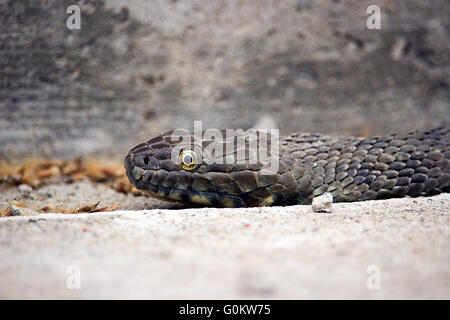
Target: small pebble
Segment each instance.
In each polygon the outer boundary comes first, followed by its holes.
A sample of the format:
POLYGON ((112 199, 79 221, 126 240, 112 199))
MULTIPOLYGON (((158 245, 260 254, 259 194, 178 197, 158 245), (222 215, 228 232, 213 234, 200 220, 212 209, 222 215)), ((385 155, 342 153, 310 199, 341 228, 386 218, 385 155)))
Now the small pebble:
POLYGON ((24 193, 31 193, 33 191, 32 187, 26 184, 20 184, 18 187, 19 192, 24 193))
POLYGON ((332 212, 332 207, 333 197, 331 193, 324 193, 323 195, 313 198, 312 207, 313 211, 316 212, 332 212))

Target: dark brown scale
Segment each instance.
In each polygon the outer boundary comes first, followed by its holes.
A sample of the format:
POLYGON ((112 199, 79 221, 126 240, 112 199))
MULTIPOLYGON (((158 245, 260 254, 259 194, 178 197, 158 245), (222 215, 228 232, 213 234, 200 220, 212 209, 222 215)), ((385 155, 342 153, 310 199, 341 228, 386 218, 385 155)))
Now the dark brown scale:
POLYGON ((328 158, 327 161, 329 163, 335 163, 339 160, 339 156, 332 156, 328 158))
POLYGON ((342 189, 336 189, 330 192, 332 195, 334 199, 339 196, 342 195, 342 189))
POLYGON ((178 169, 179 168, 178 165, 173 162, 169 159, 167 159, 159 161, 159 167, 167 171, 173 171, 178 169))
POLYGON ((373 169, 375 165, 373 164, 375 163, 367 162, 362 162, 361 165, 361 169, 373 169))
POLYGON ((337 181, 335 181, 330 184, 329 185, 327 189, 328 193, 329 192, 333 191, 337 189, 342 185, 337 181))
POLYGON ((151 145, 151 149, 152 149, 155 156, 156 157, 159 159, 169 159, 171 155, 169 148, 170 145, 166 143, 159 143, 151 145))
POLYGON ((162 185, 169 188, 174 188, 178 181, 178 173, 174 171, 169 171, 162 185))
POLYGON ((411 153, 411 159, 414 160, 421 160, 425 158, 425 153, 416 151, 411 153))
POLYGON ((374 175, 367 175, 365 178, 365 183, 370 184, 376 179, 376 176, 374 175))
POLYGON ((396 153, 395 158, 396 161, 406 161, 410 159, 411 158, 411 154, 407 153, 409 152, 402 152, 404 151, 396 153))
POLYGON ((211 181, 206 177, 204 175, 198 174, 194 174, 194 181, 193 186, 192 184, 193 189, 201 191, 208 191, 210 192, 215 191, 215 188, 211 181))
POLYGON ((381 175, 381 171, 376 170, 372 170, 371 173, 373 175, 377 176, 381 175))
POLYGON ((370 163, 374 163, 377 159, 378 157, 375 155, 368 154, 368 156, 367 154, 364 158, 364 161, 370 163))
POLYGON ((437 180, 433 178, 428 178, 424 183, 426 191, 435 189, 436 188, 437 188, 439 184, 437 180))
POLYGON ((325 167, 327 170, 331 169, 335 170, 336 164, 336 162, 330 162, 332 163, 328 163, 325 167))
POLYGON ((391 189, 396 185, 397 181, 397 179, 390 179, 386 180, 383 186, 384 189, 391 189))
POLYGON ((164 182, 168 174, 167 170, 161 169, 157 171, 155 175, 154 174, 151 180, 151 183, 155 185, 162 185, 164 182))
POLYGON ((413 196, 419 196, 425 188, 425 185, 420 183, 410 183, 408 187, 409 187, 408 194, 408 195, 413 196))
POLYGON ((357 175, 362 176, 367 176, 369 173, 370 172, 369 169, 361 169, 357 171, 357 175))
POLYGON ((359 191, 362 193, 363 193, 369 190, 369 185, 365 183, 364 183, 360 185, 359 185, 357 189, 359 191))
POLYGON ((277 183, 275 184, 274 184, 269 188, 272 193, 274 194, 284 192, 286 189, 286 187, 278 183, 277 183))
MULTIPOLYGON (((234 172, 230 173, 231 176, 236 182, 240 188, 242 192, 246 193, 254 190, 257 189, 257 178, 256 173, 249 171, 240 171, 238 172, 234 172)), ((285 174, 281 175, 284 176, 285 174)))
POLYGON ((391 197, 392 197, 393 191, 391 190, 384 189, 380 189, 379 191, 378 189, 377 195, 377 199, 387 199, 391 197))
POLYGON ((183 170, 179 172, 179 176, 178 180, 181 185, 187 188, 188 187, 189 187, 193 184, 194 180, 194 178, 192 174, 183 170))
POLYGON ((361 194, 361 198, 359 199, 364 200, 371 200, 376 199, 377 195, 377 192, 372 190, 369 190, 361 194))
MULTIPOLYGON (((342 188, 346 188, 349 185, 354 182, 354 178, 352 177, 348 177, 346 178, 341 182, 341 186, 342 188)), ((356 188, 356 185, 355 186, 356 188)))
POLYGON ((353 177, 357 174, 357 170, 355 169, 350 169, 347 171, 348 175, 348 176, 353 177))
POLYGON ((433 160, 426 158, 422 160, 422 165, 423 165, 429 169, 434 167, 435 166, 435 162, 433 160))
POLYGON ((375 180, 370 184, 370 188, 368 189, 372 190, 377 191, 383 187, 384 183, 384 181, 380 180, 375 180))
POLYGON ((308 190, 311 186, 312 182, 311 177, 312 176, 306 175, 297 180, 297 186, 299 191, 303 191, 308 190))
POLYGON ((394 139, 389 142, 389 145, 393 147, 400 147, 405 145, 407 143, 402 139, 403 140, 394 139))
POLYGON ((356 192, 357 186, 355 184, 351 184, 347 186, 346 186, 343 191, 344 196, 345 195, 349 195, 349 194, 354 192, 355 190, 356 192))
POLYGON ((427 179, 427 175, 420 173, 416 173, 411 176, 411 182, 415 183, 419 183, 423 182, 427 179))
POLYGON ((391 170, 399 171, 403 169, 406 165, 404 162, 398 161, 394 161, 396 162, 392 162, 389 166, 391 170))
POLYGON ((340 172, 336 174, 335 178, 337 181, 341 181, 342 180, 348 176, 348 173, 346 172, 340 172))
POLYGON ((343 164, 341 165, 336 168, 336 172, 338 173, 347 171, 349 167, 349 165, 347 164, 343 164))
POLYGON ((408 160, 407 162, 406 160, 406 164, 405 162, 407 168, 410 168, 415 169, 422 165, 421 161, 417 160, 408 160))
POLYGON ((398 171, 392 170, 386 170, 385 172, 384 170, 384 174, 387 178, 391 179, 389 178, 394 178, 398 176, 398 171))
POLYGON ((358 170, 361 166, 361 164, 357 162, 359 160, 354 160, 349 166, 349 170, 354 170, 352 169, 358 170))
POLYGON ((410 153, 415 151, 416 150, 416 146, 410 145, 404 145, 400 147, 400 151, 406 153, 410 153))
POLYGON ((419 168, 418 166, 415 170, 415 173, 422 173, 426 174, 429 171, 427 167, 421 166, 419 168))
POLYGON ((324 184, 324 179, 321 177, 317 177, 313 179, 311 183, 312 187, 315 188, 319 187, 324 184))
POLYGON ((399 176, 412 176, 414 173, 414 169, 412 168, 406 168, 399 171, 399 176))
POLYGON ((357 150, 354 154, 354 159, 358 160, 363 163, 364 157, 368 152, 367 150, 359 150, 361 149, 357 150))
POLYGON ((317 167, 316 169, 315 167, 315 175, 316 177, 320 177, 324 178, 326 174, 325 173, 325 168, 321 167, 317 167))
POLYGON ((358 185, 364 182, 365 181, 365 177, 361 176, 356 176, 354 181, 356 185, 357 184, 358 185))
POLYGON ((398 177, 397 180, 397 185, 400 186, 406 186, 411 182, 411 178, 407 177, 398 177))
POLYGON ((384 150, 381 148, 371 148, 373 149, 369 150, 369 154, 375 155, 379 155, 379 154, 383 153, 384 150))
POLYGON ((330 173, 326 175, 324 179, 324 184, 329 184, 334 181, 335 181, 335 175, 334 173, 330 173))
POLYGON ((385 172, 385 171, 389 170, 389 165, 388 165, 385 163, 376 163, 374 167, 374 169, 381 172, 385 172))
POLYGON ((321 185, 321 186, 315 189, 314 190, 313 195, 315 196, 319 196, 326 192, 327 190, 327 186, 325 185, 321 185))
MULTIPOLYGON (((258 186, 260 187, 264 187, 269 186, 279 181, 280 177, 279 176, 271 175, 258 175, 258 186)), ((299 175, 299 179, 302 175, 303 177, 303 174, 299 175)))

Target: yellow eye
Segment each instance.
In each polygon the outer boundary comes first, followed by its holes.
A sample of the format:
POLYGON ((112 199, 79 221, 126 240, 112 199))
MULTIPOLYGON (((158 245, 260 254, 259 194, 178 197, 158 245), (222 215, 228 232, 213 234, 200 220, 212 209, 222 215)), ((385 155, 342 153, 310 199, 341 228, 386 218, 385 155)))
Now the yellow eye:
POLYGON ((180 158, 181 162, 180 164, 182 168, 182 169, 187 170, 189 171, 194 169, 196 166, 195 160, 194 157, 194 152, 190 150, 185 150, 180 153, 180 158))

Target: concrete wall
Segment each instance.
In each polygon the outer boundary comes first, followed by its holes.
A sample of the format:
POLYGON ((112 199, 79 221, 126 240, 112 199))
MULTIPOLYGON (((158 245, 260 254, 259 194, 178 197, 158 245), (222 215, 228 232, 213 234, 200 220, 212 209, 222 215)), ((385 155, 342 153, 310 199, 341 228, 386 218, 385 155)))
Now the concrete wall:
POLYGON ((70 157, 89 154, 122 155, 133 145, 171 127, 192 127, 192 120, 204 120, 204 127, 250 127, 263 115, 271 116, 285 134, 296 130, 339 134, 381 134, 388 131, 407 131, 448 123, 450 119, 449 67, 450 43, 450 5, 448 1, 396 0, 384 1, 372 0, 268 1, 214 1, 174 0, 48 1, 2 0, 0 4, 0 158, 14 159, 33 154, 70 157), (81 6, 81 30, 66 29, 67 6, 77 3, 81 6), (371 4, 380 5, 381 13, 381 30, 368 30, 366 7, 371 4))

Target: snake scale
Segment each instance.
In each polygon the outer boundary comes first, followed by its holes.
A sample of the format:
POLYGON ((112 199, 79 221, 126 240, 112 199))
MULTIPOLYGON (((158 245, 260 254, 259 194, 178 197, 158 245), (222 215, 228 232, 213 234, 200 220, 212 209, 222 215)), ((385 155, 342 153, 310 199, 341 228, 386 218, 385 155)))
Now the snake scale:
MULTIPOLYGON (((173 131, 169 131, 131 149, 125 158, 124 163, 128 179, 137 188, 148 192, 151 196, 162 199, 218 207, 241 207, 302 204, 310 204, 313 198, 327 192, 331 193, 335 202, 345 202, 413 196, 426 196, 450 191, 450 130, 446 127, 438 127, 431 130, 371 137, 344 137, 316 134, 296 133, 286 137, 279 138, 277 148, 278 169, 270 171, 267 161, 251 162, 249 156, 256 151, 251 138, 245 137, 244 144, 239 147, 236 141, 245 134, 237 130, 233 136, 214 140, 215 147, 223 148, 223 152, 203 152, 199 155, 198 150, 205 151, 212 142, 203 140, 187 132, 183 142, 173 137, 173 131)), ((270 135, 264 150, 273 155, 271 147, 274 141, 270 135)), ((258 136, 259 131, 253 131, 254 135, 258 136)))

